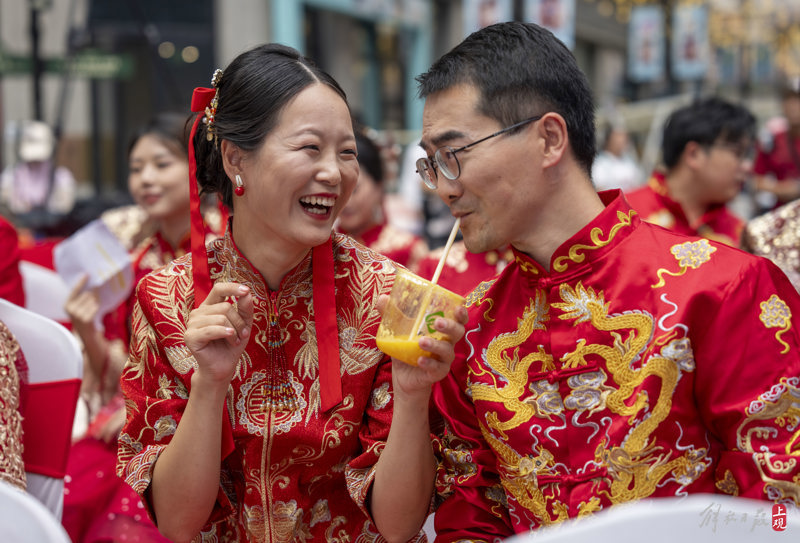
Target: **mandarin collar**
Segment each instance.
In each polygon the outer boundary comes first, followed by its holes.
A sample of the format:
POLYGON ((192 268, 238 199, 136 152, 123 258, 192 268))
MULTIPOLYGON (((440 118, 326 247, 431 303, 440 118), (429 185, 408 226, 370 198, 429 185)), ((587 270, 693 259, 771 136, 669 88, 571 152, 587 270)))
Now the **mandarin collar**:
MULTIPOLYGON (((270 292, 266 282, 261 274, 249 260, 239 251, 232 234, 232 228, 228 227, 222 240, 223 246, 219 262, 223 268, 223 280, 240 283, 256 288, 256 293, 267 297, 270 292)), ((286 292, 296 285, 306 281, 310 284, 312 272, 312 252, 310 249, 297 265, 285 274, 278 289, 279 292, 286 292)))
POLYGON ((157 230, 152 236, 154 241, 159 247, 162 253, 166 255, 172 255, 169 260, 182 256, 191 251, 190 238, 190 233, 188 232, 181 238, 176 247, 173 247, 164 237, 160 230, 157 230))
POLYGON ((680 218, 693 229, 697 230, 704 225, 709 224, 715 221, 717 217, 725 214, 728 206, 724 203, 717 203, 709 205, 701 217, 694 223, 690 223, 684 212, 682 205, 671 197, 664 172, 654 171, 648 181, 650 187, 656 194, 662 205, 668 209, 674 215, 680 218))
POLYGON ((601 258, 633 232, 640 222, 639 216, 630 206, 619 189, 598 192, 605 207, 595 218, 557 248, 551 258, 549 272, 528 255, 512 247, 516 263, 523 274, 535 279, 560 277, 580 273, 591 267, 592 262, 601 258))

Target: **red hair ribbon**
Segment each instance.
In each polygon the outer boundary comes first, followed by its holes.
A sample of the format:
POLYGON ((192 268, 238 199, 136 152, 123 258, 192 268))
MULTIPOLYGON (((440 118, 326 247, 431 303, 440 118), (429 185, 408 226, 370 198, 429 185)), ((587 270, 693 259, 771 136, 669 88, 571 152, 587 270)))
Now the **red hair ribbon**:
POLYGON ((198 125, 204 117, 203 113, 210 104, 216 93, 216 89, 199 87, 194 89, 191 102, 191 111, 198 114, 193 124, 189 139, 188 148, 189 171, 190 177, 190 200, 191 242, 194 294, 194 308, 198 307, 207 297, 212 287, 208 265, 208 259, 205 244, 205 233, 202 215, 200 209, 200 202, 198 186, 196 175, 196 165, 194 147, 194 139, 198 125))
MULTIPOLYGON (((198 185, 196 175, 196 165, 194 147, 194 139, 198 125, 204 117, 205 110, 210 104, 216 93, 216 89, 199 87, 194 89, 191 102, 191 111, 198 114, 193 124, 188 143, 188 154, 190 181, 191 248, 194 291, 194 308, 198 307, 206 298, 210 292, 212 285, 209 272, 207 251, 205 245, 205 233, 201 211, 198 185)), ((226 458, 235 448, 231 423, 227 415, 227 407, 223 412, 221 444, 221 458, 226 458)))

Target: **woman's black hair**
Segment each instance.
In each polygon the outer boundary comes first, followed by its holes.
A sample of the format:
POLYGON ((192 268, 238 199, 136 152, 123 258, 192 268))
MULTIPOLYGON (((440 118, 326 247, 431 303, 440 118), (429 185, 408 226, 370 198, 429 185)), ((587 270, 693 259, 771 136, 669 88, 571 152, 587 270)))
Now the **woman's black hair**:
POLYGON ((271 43, 256 47, 237 56, 224 70, 218 85, 218 102, 213 124, 215 138, 207 139, 208 124, 199 123, 194 139, 194 146, 197 170, 195 174, 202 193, 218 193, 226 207, 233 209, 232 184, 224 171, 219 142, 226 139, 247 152, 257 149, 277 123, 280 114, 287 104, 303 90, 313 84, 318 83, 329 86, 347 103, 346 94, 333 78, 296 50, 284 45, 271 43))
POLYGON ((145 136, 154 136, 177 156, 188 157, 187 147, 189 131, 191 127, 190 123, 191 119, 185 114, 174 112, 163 112, 156 115, 146 124, 137 129, 129 141, 126 156, 130 157, 133 148, 140 139, 145 136))
POLYGON ((384 181, 384 171, 383 158, 381 154, 381 148, 375 140, 369 133, 370 129, 356 124, 355 134, 358 156, 358 160, 360 168, 369 174, 379 186, 382 186, 384 181))

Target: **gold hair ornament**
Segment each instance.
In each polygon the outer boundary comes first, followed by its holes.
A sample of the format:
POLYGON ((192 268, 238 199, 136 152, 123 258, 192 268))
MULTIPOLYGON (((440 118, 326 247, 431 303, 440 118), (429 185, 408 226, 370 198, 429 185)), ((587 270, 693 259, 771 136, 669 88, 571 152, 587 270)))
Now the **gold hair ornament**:
POLYGON ((219 89, 219 85, 221 81, 223 73, 223 69, 216 69, 212 76, 211 83, 212 87, 216 90, 215 94, 209 105, 205 109, 205 115, 203 121, 207 126, 207 141, 214 141, 214 145, 216 146, 218 141, 214 125, 216 112, 218 107, 219 89))

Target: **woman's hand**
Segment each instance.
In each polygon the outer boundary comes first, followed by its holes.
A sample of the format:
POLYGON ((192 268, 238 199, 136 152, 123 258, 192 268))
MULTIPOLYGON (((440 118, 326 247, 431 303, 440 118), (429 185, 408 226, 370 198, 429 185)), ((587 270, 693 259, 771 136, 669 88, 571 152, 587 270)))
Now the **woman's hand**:
POLYGON ((226 390, 235 372, 238 361, 245 349, 248 342, 253 320, 253 299, 248 287, 237 283, 216 283, 206 299, 201 305, 190 313, 184 337, 187 346, 199 365, 192 378, 193 389, 196 381, 226 390))
POLYGON ((96 318, 99 310, 99 297, 97 293, 94 289, 85 289, 87 283, 89 278, 89 274, 83 274, 73 288, 69 295, 65 304, 64 309, 71 321, 73 326, 81 337, 85 336, 86 332, 90 332, 94 331, 96 318))
MULTIPOLYGON (((83 274, 71 291, 65 304, 64 309, 70 319, 73 329, 82 341, 88 369, 87 376, 92 373, 102 385, 102 377, 104 376, 109 354, 109 344, 104 335, 102 327, 97 326, 98 315, 100 308, 99 295, 95 289, 85 289, 89 279, 89 274, 83 274)), ((117 383, 113 383, 116 390, 117 383)))
POLYGON ((126 420, 126 409, 123 403, 123 405, 111 414, 99 430, 98 436, 97 437, 107 443, 113 443, 118 438, 119 434, 123 427, 126 420))
MULTIPOLYGON (((468 315, 466 307, 459 307, 456 313, 456 320, 437 317, 433 324, 437 331, 447 336, 449 340, 437 340, 430 337, 423 337, 419 339, 419 345, 422 349, 431 353, 434 357, 420 357, 416 367, 397 360, 393 359, 393 373, 395 389, 399 389, 408 394, 419 392, 429 394, 432 385, 446 376, 455 357, 455 344, 464 336, 468 315)), ((378 304, 378 310, 382 313, 389 295, 381 295, 378 304)))

